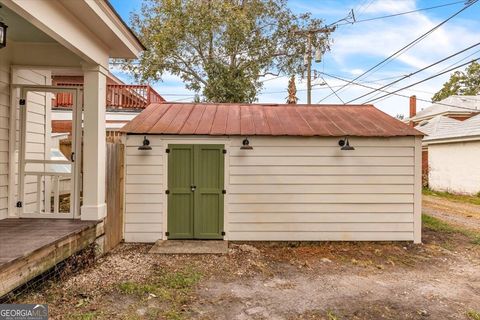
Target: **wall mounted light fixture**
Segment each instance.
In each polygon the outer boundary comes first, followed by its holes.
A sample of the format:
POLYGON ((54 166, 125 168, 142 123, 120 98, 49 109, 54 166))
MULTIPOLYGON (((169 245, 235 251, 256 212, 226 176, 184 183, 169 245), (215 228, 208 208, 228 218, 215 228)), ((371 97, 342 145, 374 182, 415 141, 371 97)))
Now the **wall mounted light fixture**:
POLYGON ((2 48, 6 47, 7 41, 6 37, 7 33, 7 25, 0 21, 0 48, 2 48))
POLYGON ((239 148, 242 150, 252 150, 253 148, 254 147, 250 146, 250 143, 247 136, 242 142, 242 146, 239 148))
POLYGON ((145 135, 144 138, 142 142, 142 145, 138 147, 138 150, 152 150, 152 147, 150 146, 150 142, 145 135))
POLYGON ((340 146, 342 151, 356 150, 355 149, 355 148, 351 146, 350 146, 349 142, 348 137, 345 137, 345 138, 338 141, 338 145, 340 146))

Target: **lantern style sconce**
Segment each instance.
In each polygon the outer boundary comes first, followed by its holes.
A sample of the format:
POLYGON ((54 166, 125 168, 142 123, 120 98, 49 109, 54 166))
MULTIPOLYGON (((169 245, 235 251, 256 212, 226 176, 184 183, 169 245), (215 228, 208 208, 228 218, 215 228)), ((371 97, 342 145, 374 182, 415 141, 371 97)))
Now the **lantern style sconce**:
POLYGON ((242 146, 239 148, 242 150, 252 150, 253 148, 254 147, 250 146, 250 143, 247 136, 242 142, 242 146))
POLYGON ((138 150, 149 151, 147 150, 152 150, 152 147, 150 146, 150 142, 147 138, 145 135, 141 146, 138 147, 138 150))
POLYGON ((342 151, 356 150, 355 149, 355 148, 351 146, 350 147, 349 141, 347 137, 345 137, 345 138, 338 141, 338 145, 340 146, 342 151))
POLYGON ((7 27, 8 29, 7 25, 0 21, 0 48, 2 48, 6 47, 7 27))

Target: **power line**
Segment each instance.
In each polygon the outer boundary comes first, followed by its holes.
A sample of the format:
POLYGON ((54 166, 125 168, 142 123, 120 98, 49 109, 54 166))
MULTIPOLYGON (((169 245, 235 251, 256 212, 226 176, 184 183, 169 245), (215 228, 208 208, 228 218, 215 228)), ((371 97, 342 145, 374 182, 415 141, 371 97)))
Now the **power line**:
MULTIPOLYGON (((404 76, 401 78, 389 83, 384 85, 380 88, 379 89, 383 89, 392 85, 421 72, 434 66, 462 53, 480 45, 480 42, 477 43, 457 52, 444 58, 416 71, 404 76)), ((347 104, 372 94, 378 91, 378 89, 377 89, 370 92, 368 92, 358 97, 348 101, 347 104)))
MULTIPOLYGON (((362 77, 371 71, 375 69, 387 61, 393 58, 402 54, 409 49, 421 41, 436 30, 462 12, 477 2, 479 0, 474 0, 465 5, 464 7, 440 23, 403 47, 383 60, 367 70, 360 75, 353 79, 352 81, 355 81, 362 77)), ((322 99, 318 103, 323 101, 333 95, 333 92, 322 99)), ((342 90, 350 84, 346 83, 342 88, 336 90, 336 94, 337 92, 342 90)))
POLYGON ((373 21, 383 19, 395 17, 409 14, 424 11, 440 8, 457 4, 461 3, 465 3, 464 2, 463 0, 462 1, 458 1, 441 5, 434 6, 425 8, 422 8, 414 10, 389 15, 371 18, 360 20, 356 20, 353 22, 347 22, 336 24, 336 26, 351 25, 358 23, 365 22, 373 21))
POLYGON ((455 62, 441 70, 439 71, 441 72, 463 61, 464 61, 474 55, 480 52, 480 50, 478 50, 474 52, 455 62))
POLYGON ((331 86, 330 88, 330 86, 326 80, 322 77, 322 79, 324 82, 328 87, 335 95, 344 105, 345 103, 338 94, 337 95, 331 86))
MULTIPOLYGON (((331 75, 332 74, 322 73, 325 75, 332 78, 345 82, 351 83, 351 84, 370 89, 376 89, 376 88, 369 86, 356 82, 352 82, 352 80, 344 79, 337 76, 331 75)), ((471 111, 476 109, 469 108, 450 104, 439 102, 434 102, 430 100, 424 99, 417 97, 416 99, 419 101, 430 103, 434 103, 440 105, 441 105, 463 109, 471 111)), ((392 96, 393 95, 406 98, 410 98, 410 96, 408 95, 402 94, 395 92, 389 92, 392 96)), ((382 90, 383 92, 387 92, 389 91, 382 90)))
POLYGON ((473 62, 476 61, 480 60, 480 58, 477 58, 470 61, 441 72, 409 85, 396 90, 385 95, 368 101, 364 103, 370 103, 377 100, 389 95, 393 94, 402 90, 404 90, 416 85, 432 79, 439 76, 464 66, 473 62))

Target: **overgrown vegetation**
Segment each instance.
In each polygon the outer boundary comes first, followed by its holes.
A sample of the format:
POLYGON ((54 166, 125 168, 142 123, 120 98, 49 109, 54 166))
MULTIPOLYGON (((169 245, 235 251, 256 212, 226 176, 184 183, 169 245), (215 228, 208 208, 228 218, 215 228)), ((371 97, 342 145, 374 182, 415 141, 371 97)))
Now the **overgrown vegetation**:
POLYGON ((473 310, 471 310, 467 312, 467 317, 472 320, 480 320, 480 312, 473 310))
POLYGON ((423 189, 423 194, 426 195, 439 197, 447 199, 452 201, 459 202, 468 203, 478 205, 480 205, 480 194, 474 195, 475 196, 467 195, 460 195, 454 194, 447 192, 434 191, 430 189, 426 188, 423 189))
POLYGON ((480 232, 477 232, 470 230, 465 229, 460 227, 454 226, 439 219, 423 214, 422 216, 422 220, 424 227, 437 232, 445 233, 449 234, 458 233, 463 235, 469 238, 473 244, 480 245, 480 232))

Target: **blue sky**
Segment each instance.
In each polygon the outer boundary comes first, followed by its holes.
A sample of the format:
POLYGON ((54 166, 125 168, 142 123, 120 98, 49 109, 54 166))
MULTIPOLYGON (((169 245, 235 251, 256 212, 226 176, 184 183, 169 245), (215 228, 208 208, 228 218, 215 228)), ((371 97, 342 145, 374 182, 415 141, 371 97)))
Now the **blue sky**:
MULTIPOLYGON (((346 79, 354 78, 436 25, 463 7, 463 2, 436 9, 423 11, 391 18, 340 26, 333 35, 333 44, 330 52, 326 53, 321 63, 314 64, 314 69, 346 79)), ((480 18, 480 3, 476 3, 444 25, 411 49, 383 67, 358 80, 366 85, 377 87, 397 79, 383 79, 406 75, 460 50, 479 42, 480 18)), ((327 24, 344 18, 352 8, 358 20, 388 15, 455 2, 455 0, 346 0, 342 1, 334 0, 288 0, 288 6, 295 12, 311 12, 313 16, 323 19, 327 24)), ((164 75, 164 81, 152 85, 169 101, 191 101, 194 93, 188 91, 179 79, 171 75, 164 75)), ((391 91, 430 76, 465 58, 464 62, 480 57, 480 46, 470 50, 428 70, 403 81, 387 89, 391 91)), ((264 87, 258 98, 260 102, 285 102, 288 77, 274 78, 265 78, 264 87)), ((441 76, 401 92, 406 95, 415 95, 422 99, 430 100, 433 94, 440 89, 443 83, 448 80, 449 74, 441 76)), ((379 108, 392 115, 408 113, 408 99, 396 95, 373 103, 379 108)), ((315 79, 312 94, 312 102, 317 102, 331 93, 329 86, 336 88, 344 84, 341 80, 325 77, 326 84, 320 79, 315 79)), ((128 24, 130 20, 130 12, 140 10, 142 0, 109 0, 128 24)), ((356 86, 349 86, 338 94, 345 103, 371 90, 356 86)), ((299 103, 306 103, 305 82, 297 82, 299 103)), ((132 77, 118 70, 111 70, 127 83, 132 83, 132 77)), ((321 103, 341 103, 339 98, 332 96, 321 103)), ((430 104, 419 100, 418 105, 420 109, 430 104)), ((365 102, 364 98, 356 102, 365 102)))

